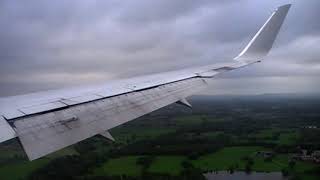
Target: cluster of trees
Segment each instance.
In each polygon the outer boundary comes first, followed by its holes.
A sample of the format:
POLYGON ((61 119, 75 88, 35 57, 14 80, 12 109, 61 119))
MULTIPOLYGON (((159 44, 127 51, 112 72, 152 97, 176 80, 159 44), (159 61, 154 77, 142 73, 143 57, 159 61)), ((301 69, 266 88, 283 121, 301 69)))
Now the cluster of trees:
POLYGON ((191 163, 187 161, 182 162, 183 171, 179 175, 175 175, 156 173, 151 173, 147 171, 154 159, 154 156, 143 156, 137 159, 137 165, 143 166, 141 176, 137 177, 133 177, 124 175, 112 176, 100 176, 88 175, 88 172, 90 172, 90 168, 97 166, 100 163, 93 160, 97 160, 98 156, 94 157, 90 152, 91 155, 81 156, 75 155, 71 156, 67 156, 55 159, 45 166, 37 170, 31 174, 28 178, 30 180, 44 180, 42 179, 51 180, 66 180, 64 179, 73 180, 139 180, 147 180, 151 179, 158 180, 178 180, 176 179, 193 180, 195 179, 200 180, 205 180, 201 170, 193 167, 191 163))
POLYGON ((150 166, 154 160, 156 158, 153 156, 141 156, 143 157, 138 158, 136 162, 136 164, 142 166, 142 174, 148 173, 147 172, 147 171, 150 166))
POLYGON ((319 128, 313 129, 306 128, 302 128, 300 131, 300 135, 299 143, 303 145, 305 149, 306 148, 311 150, 315 150, 320 149, 320 126, 319 128))
POLYGON ((0 158, 0 166, 5 166, 9 164, 12 164, 21 162, 26 161, 26 157, 27 158, 24 154, 14 154, 13 156, 5 157, 0 158))
POLYGON ((21 145, 19 143, 16 139, 12 139, 1 143, 0 145, 0 149, 3 150, 5 151, 3 152, 11 152, 8 156, 2 155, 0 159, 0 166, 7 166, 8 164, 12 164, 21 162, 26 161, 27 158, 25 154, 22 149, 21 145))
POLYGON ((67 156, 59 158, 53 160, 49 163, 43 167, 33 172, 33 173, 29 175, 28 179, 33 180, 41 180, 45 179, 49 180, 68 179, 73 180, 86 173, 88 168, 92 165, 88 160, 79 156, 67 156))

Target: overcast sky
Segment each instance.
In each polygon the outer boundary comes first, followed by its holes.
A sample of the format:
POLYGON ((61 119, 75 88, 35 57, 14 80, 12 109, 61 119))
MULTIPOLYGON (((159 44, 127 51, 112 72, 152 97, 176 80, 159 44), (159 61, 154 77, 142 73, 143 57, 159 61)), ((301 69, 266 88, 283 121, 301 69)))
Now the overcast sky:
POLYGON ((43 90, 63 88, 76 85, 101 83, 111 79, 124 78, 139 75, 219 62, 235 57, 244 47, 276 7, 288 3, 293 4, 272 51, 264 62, 218 77, 210 89, 201 94, 251 94, 274 93, 317 93, 320 88, 320 33, 319 12, 320 0, 187 0, 120 0, 30 0, 26 1, 16 0, 0 0, 0 96, 15 95, 43 90))

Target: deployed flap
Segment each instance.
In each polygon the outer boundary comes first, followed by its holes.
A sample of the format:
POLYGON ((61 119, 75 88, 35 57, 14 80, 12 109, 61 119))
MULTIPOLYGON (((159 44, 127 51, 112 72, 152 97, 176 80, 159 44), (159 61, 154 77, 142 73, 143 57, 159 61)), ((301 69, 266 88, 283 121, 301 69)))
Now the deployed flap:
POLYGON ((4 118, 0 116, 0 142, 4 142, 5 141, 16 137, 16 133, 15 132, 11 126, 9 124, 4 118))
POLYGON ((105 131, 99 134, 110 140, 115 141, 115 140, 109 132, 110 131, 105 131))
POLYGON ((236 60, 243 61, 247 62, 258 61, 262 60, 263 57, 266 56, 269 51, 272 47, 273 44, 280 29, 287 14, 289 10, 291 5, 289 3, 288 5, 280 6, 269 18, 261 28, 256 34, 245 48, 235 59, 236 60))

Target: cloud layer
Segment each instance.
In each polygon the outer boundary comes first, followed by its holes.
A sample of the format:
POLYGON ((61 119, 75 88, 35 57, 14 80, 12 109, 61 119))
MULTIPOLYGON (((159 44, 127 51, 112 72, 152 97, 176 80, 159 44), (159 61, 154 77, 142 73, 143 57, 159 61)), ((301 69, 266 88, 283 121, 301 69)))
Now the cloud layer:
POLYGON ((215 0, 163 0, 159 1, 141 0, 137 1, 127 0, 120 1, 114 0, 100 1, 88 0, 52 1, 46 0, 42 1, 34 0, 23 1, 13 0, 1 0, 0 5, 0 96, 12 95, 76 85, 98 83, 113 79, 130 77, 132 76, 224 61, 237 55, 270 14, 277 6, 287 3, 294 3, 272 51, 265 62, 221 76, 215 80, 214 85, 205 94, 252 94, 285 92, 314 93, 320 86, 320 25, 317 20, 320 15, 320 1, 316 0, 301 1, 285 0, 276 1, 264 0, 227 0, 223 1, 215 0))

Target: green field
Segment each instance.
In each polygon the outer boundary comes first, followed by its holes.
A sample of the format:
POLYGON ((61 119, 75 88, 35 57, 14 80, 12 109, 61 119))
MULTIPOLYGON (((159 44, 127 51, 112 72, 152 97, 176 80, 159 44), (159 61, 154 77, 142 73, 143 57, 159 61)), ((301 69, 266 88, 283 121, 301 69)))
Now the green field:
POLYGON ((220 135, 223 135, 225 133, 221 131, 217 131, 215 132, 210 132, 202 133, 202 137, 203 136, 210 138, 216 138, 220 135))
POLYGON ((186 116, 182 116, 174 118, 174 120, 177 124, 179 126, 187 126, 200 124, 206 122, 206 123, 211 122, 217 122, 224 121, 224 119, 220 119, 216 118, 208 117, 204 115, 190 115, 186 116))
POLYGON ((287 129, 271 128, 273 129, 268 129, 257 132, 259 133, 250 134, 249 137, 254 137, 262 141, 267 142, 275 143, 281 145, 292 145, 296 143, 299 138, 299 132, 298 134, 297 130, 291 129, 287 129))
POLYGON ((268 138, 272 138, 275 133, 280 133, 281 131, 282 130, 275 128, 271 128, 273 129, 266 129, 259 132, 255 134, 250 135, 252 136, 256 136, 255 137, 263 139, 268 138))
MULTIPOLYGON (((136 162, 139 157, 140 156, 127 156, 125 157, 111 159, 100 167, 97 167, 99 168, 93 170, 93 175, 97 176, 110 175, 120 176, 121 175, 136 176, 141 175, 142 169, 142 167, 137 165, 136 162)), ((181 171, 182 170, 181 163, 185 158, 186 157, 180 156, 156 156, 154 161, 151 165, 147 170, 148 172, 164 174, 178 175, 181 171)))
POLYGON ((119 158, 111 159, 101 166, 93 171, 93 174, 99 176, 106 175, 122 175, 137 176, 141 174, 142 167, 137 165, 136 162, 139 157, 140 156, 126 156, 119 158))
MULTIPOLYGON (((42 158, 38 160, 31 161, 31 162, 26 159, 11 163, 7 163, 0 165, 0 179, 3 180, 19 180, 24 178, 30 174, 32 172, 37 169, 42 167, 48 163, 53 159, 59 157, 67 155, 71 155, 78 154, 72 147, 69 147, 56 152, 51 154, 46 157, 42 158)), ((12 150, 5 149, 0 151, 1 157, 0 155, 0 160, 3 158, 10 158, 16 155, 22 155, 22 151, 20 149, 16 151, 12 150)))
POLYGON ((299 136, 297 132, 289 132, 287 133, 281 133, 278 139, 278 144, 287 145, 291 145, 296 143, 298 138, 299 138, 299 136))
POLYGON ((165 173, 174 175, 178 175, 180 173, 182 169, 181 162, 185 159, 187 159, 183 156, 157 156, 154 162, 153 162, 148 170, 149 172, 156 173, 165 173))
MULTIPOLYGON (((126 156, 124 157, 111 159, 107 162, 93 171, 93 174, 97 176, 110 175, 116 176, 125 175, 132 176, 136 176, 140 175, 142 171, 142 167, 136 163, 138 158, 141 156, 126 156)), ((149 172, 158 173, 164 173, 176 175, 179 174, 182 169, 181 164, 181 163, 185 157, 181 156, 157 156, 147 171, 149 172)))
POLYGON ((261 151, 266 149, 265 148, 259 147, 229 147, 221 150, 215 153, 209 154, 201 157, 197 160, 193 161, 193 163, 195 166, 204 170, 225 170, 232 166, 238 165, 240 169, 243 169, 245 164, 244 165, 245 162, 241 160, 243 157, 248 156, 254 156, 257 151, 261 151))
POLYGON ((13 164, 4 165, 0 167, 0 179, 3 180, 18 180, 24 178, 28 175, 33 171, 43 166, 49 162, 50 160, 46 158, 38 160, 36 160, 31 162, 27 161, 22 162, 13 164))
MULTIPOLYGON (((252 157, 254 161, 252 168, 253 171, 262 172, 279 172, 284 168, 288 168, 288 155, 276 155, 270 162, 266 162, 262 157, 257 157, 255 152, 269 150, 261 147, 256 147, 250 146, 248 147, 230 147, 224 148, 217 152, 202 156, 199 159, 190 161, 194 166, 199 168, 205 171, 212 170, 227 170, 228 168, 237 166, 236 170, 244 170, 245 164, 246 163, 242 158, 247 156, 252 157)), ((136 161, 139 156, 128 156, 124 157, 112 159, 93 171, 93 175, 123 175, 136 176, 140 175, 141 171, 141 167, 136 165, 136 161)), ((183 170, 181 163, 188 158, 184 156, 156 156, 153 162, 147 171, 153 173, 177 175, 183 170)), ((311 163, 303 162, 298 162, 294 168, 294 172, 302 173, 317 166, 311 163)))

